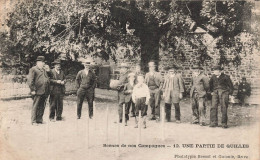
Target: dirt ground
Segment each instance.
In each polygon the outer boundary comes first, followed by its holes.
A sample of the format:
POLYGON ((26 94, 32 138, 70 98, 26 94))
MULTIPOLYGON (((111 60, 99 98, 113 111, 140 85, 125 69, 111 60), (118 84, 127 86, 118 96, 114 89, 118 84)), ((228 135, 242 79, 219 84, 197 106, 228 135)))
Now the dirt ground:
MULTIPOLYGON (((228 123, 230 127, 227 130, 220 127, 213 128, 191 124, 191 109, 189 99, 184 99, 181 103, 181 124, 176 124, 174 118, 174 108, 172 111, 172 116, 173 122, 165 122, 164 127, 164 140, 162 134, 162 124, 154 121, 148 121, 146 129, 141 128, 141 134, 140 143, 143 146, 138 146, 138 129, 134 128, 134 118, 131 117, 127 126, 120 125, 120 144, 125 144, 127 147, 103 147, 104 144, 114 145, 118 144, 118 124, 114 123, 117 119, 117 104, 116 100, 108 100, 96 99, 96 118, 89 120, 89 137, 87 133, 87 103, 84 103, 82 119, 76 120, 76 96, 66 96, 64 102, 64 109, 63 111, 64 121, 48 122, 49 107, 47 103, 45 110, 44 118, 45 124, 34 126, 30 125, 30 120, 32 101, 30 98, 18 100, 4 101, 0 101, 0 160, 68 160, 105 159, 148 160, 199 159, 244 159, 257 160, 259 157, 259 106, 252 105, 247 107, 241 107, 237 105, 228 108, 229 119, 228 123), (239 148, 234 148, 234 145, 230 145, 232 148, 227 148, 229 144, 233 144, 240 144, 239 148), (152 148, 156 145, 164 145, 166 148, 152 148), (224 148, 217 148, 217 144, 224 144, 224 148), (241 148, 241 144, 246 144, 250 148, 241 148), (216 145, 212 148, 204 144, 216 145), (107 122, 107 107, 109 108, 108 117, 107 122), (190 148, 185 148, 183 144, 192 144, 185 146, 190 148), (148 145, 154 145, 150 149, 148 145), (108 124, 108 131, 105 125, 108 124), (246 157, 239 158, 239 155, 246 157)), ((209 110, 207 107, 207 113, 209 118, 209 110)))

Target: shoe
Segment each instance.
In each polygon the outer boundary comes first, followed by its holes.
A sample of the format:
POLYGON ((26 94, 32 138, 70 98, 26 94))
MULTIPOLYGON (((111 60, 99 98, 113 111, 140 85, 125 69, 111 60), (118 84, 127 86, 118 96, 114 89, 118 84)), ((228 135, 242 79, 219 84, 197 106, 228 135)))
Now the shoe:
POLYGON ((33 127, 34 126, 38 126, 39 125, 35 122, 32 122, 33 127))
POLYGON ((206 124, 207 123, 204 122, 200 123, 200 126, 206 126, 206 124))
POLYGON ((148 120, 156 120, 156 117, 153 117, 148 120))
POLYGON ((133 115, 132 113, 131 117, 135 117, 134 113, 133 115))
POLYGON ((50 121, 52 122, 56 122, 54 121, 56 120, 51 118, 50 121))
POLYGON ((57 116, 56 121, 62 121, 63 118, 62 117, 58 117, 57 116))
POLYGON ((226 129, 227 127, 228 129, 228 125, 224 124, 223 126, 222 124, 222 128, 226 129))
POLYGON ((143 128, 146 129, 146 125, 144 125, 143 128))
POLYGON ((192 124, 198 124, 200 122, 196 121, 193 121, 192 124))
POLYGON ((217 127, 219 125, 215 124, 210 124, 209 128, 210 127, 217 127))
POLYGON ((89 119, 93 119, 93 116, 90 116, 89 119))
POLYGON ((82 117, 78 116, 77 119, 80 119, 82 117))
POLYGON ((180 120, 176 120, 176 124, 177 122, 178 124, 182 122, 180 120))

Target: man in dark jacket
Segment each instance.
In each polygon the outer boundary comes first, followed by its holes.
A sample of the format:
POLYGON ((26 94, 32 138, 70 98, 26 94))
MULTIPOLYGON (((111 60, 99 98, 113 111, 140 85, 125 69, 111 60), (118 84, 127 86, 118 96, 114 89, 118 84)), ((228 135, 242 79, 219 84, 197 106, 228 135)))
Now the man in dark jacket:
POLYGON ((246 97, 251 95, 251 87, 249 83, 248 84, 245 77, 243 77, 242 80, 243 81, 239 84, 238 89, 237 97, 240 101, 243 107, 245 105, 245 101, 244 101, 246 97))
POLYGON ((209 79, 203 72, 203 68, 197 65, 196 64, 193 68, 192 86, 190 92, 191 101, 193 117, 193 124, 198 124, 198 123, 202 126, 206 125, 205 124, 206 114, 206 107, 205 103, 206 95, 209 89, 209 79))
POLYGON ((56 60, 52 63, 54 64, 54 69, 51 70, 51 74, 50 83, 51 83, 50 88, 50 100, 49 98, 50 104, 50 112, 49 119, 52 121, 54 121, 55 114, 56 112, 56 120, 58 121, 62 120, 63 103, 63 99, 65 92, 65 76, 62 70, 61 69, 61 62, 60 60, 56 60))
POLYGON ((145 74, 145 82, 148 86, 150 91, 150 103, 149 103, 151 107, 151 111, 152 117, 149 119, 151 120, 155 120, 159 121, 160 119, 160 109, 161 91, 163 83, 163 79, 160 73, 155 70, 156 66, 155 62, 152 61, 148 63, 149 68, 149 72, 145 74))
POLYGON ((90 70, 91 62, 92 61, 86 60, 82 62, 84 66, 84 69, 78 72, 77 76, 76 77, 77 98, 77 118, 79 119, 81 118, 81 114, 83 102, 85 98, 87 99, 88 103, 89 114, 89 118, 92 119, 93 115, 93 109, 94 93, 96 85, 96 75, 90 70))
POLYGON ((210 111, 210 127, 214 127, 218 126, 218 106, 220 103, 222 115, 222 128, 227 128, 227 122, 228 120, 227 111, 229 100, 229 95, 232 95, 234 89, 233 88, 233 84, 229 76, 223 73, 221 73, 221 69, 222 70, 220 66, 216 66, 213 68, 214 72, 211 78, 209 83, 210 85, 210 90, 212 97, 212 105, 210 111))
MULTIPOLYGON (((128 83, 128 76, 129 72, 128 69, 128 65, 125 63, 121 63, 120 66, 120 74, 119 81, 117 85, 118 95, 118 100, 119 106, 118 110, 119 116, 119 120, 120 124, 122 122, 123 112, 123 105, 126 104, 125 97, 126 99, 126 96, 124 90, 125 85, 128 83)), ((126 122, 129 118, 127 112, 126 105, 125 107, 125 115, 124 115, 126 119, 126 122)))
POLYGON ((31 95, 33 96, 33 103, 31 115, 31 121, 34 126, 34 124, 43 123, 43 117, 46 101, 49 94, 49 84, 50 86, 49 78, 45 69, 44 68, 45 63, 44 62, 45 58, 42 56, 38 56, 36 60, 36 66, 32 67, 29 72, 28 79, 28 84, 31 91, 31 95))

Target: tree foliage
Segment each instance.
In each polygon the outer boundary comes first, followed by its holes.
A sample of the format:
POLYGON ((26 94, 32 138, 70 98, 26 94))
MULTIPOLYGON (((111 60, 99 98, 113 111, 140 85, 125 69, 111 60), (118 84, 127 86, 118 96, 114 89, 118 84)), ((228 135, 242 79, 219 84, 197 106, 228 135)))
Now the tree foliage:
POLYGON ((211 56, 208 53, 207 47, 203 42, 202 36, 191 34, 197 27, 203 28, 211 35, 217 39, 217 49, 220 55, 220 63, 224 64, 226 49, 231 49, 238 56, 232 60, 239 60, 239 51, 241 47, 240 41, 237 37, 241 32, 246 31, 252 38, 252 43, 257 36, 256 32, 257 24, 252 30, 251 19, 253 3, 243 1, 147 1, 94 0, 90 1, 80 0, 72 1, 70 0, 50 1, 35 0, 29 3, 25 2, 18 3, 13 11, 8 14, 7 24, 10 29, 9 34, 3 35, 8 45, 1 51, 4 56, 11 56, 23 62, 32 63, 36 56, 41 55, 45 55, 48 61, 52 61, 60 56, 70 60, 77 60, 78 57, 83 57, 87 55, 95 56, 99 56, 106 60, 111 59, 115 61, 118 59, 118 54, 114 51, 121 46, 131 46, 132 52, 127 51, 122 57, 129 58, 141 56, 141 60, 145 65, 150 59, 159 60, 159 48, 170 51, 169 53, 177 56, 181 54, 185 60, 185 47, 183 44, 187 43, 196 48, 201 55, 200 59, 203 61, 211 56))

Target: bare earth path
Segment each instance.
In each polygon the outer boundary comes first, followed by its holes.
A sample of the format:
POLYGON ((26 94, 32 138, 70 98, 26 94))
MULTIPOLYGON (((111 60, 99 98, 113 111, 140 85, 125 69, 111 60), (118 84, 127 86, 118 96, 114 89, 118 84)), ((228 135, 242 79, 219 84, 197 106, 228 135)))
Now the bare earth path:
MULTIPOLYGON (((109 144, 116 145, 118 129, 116 124, 117 108, 116 100, 107 101, 99 99, 96 100, 97 119, 96 124, 93 118, 89 123, 89 150, 87 146, 87 135, 86 130, 87 126, 86 111, 87 103, 84 102, 82 119, 76 121, 76 98, 73 96, 67 96, 64 101, 64 108, 63 115, 66 120, 57 122, 48 122, 49 105, 46 106, 44 117, 45 124, 33 127, 30 123, 30 118, 32 99, 27 99, 7 101, 0 102, 0 160, 63 160, 112 159, 140 160, 142 159, 157 160, 189 159, 243 159, 258 160, 259 156, 259 137, 259 121, 259 106, 240 107, 236 106, 229 108, 229 122, 230 128, 226 129, 222 129, 221 127, 213 128, 206 126, 202 127, 198 125, 194 125, 190 124, 191 118, 191 108, 188 99, 182 101, 181 108, 182 124, 176 124, 175 122, 165 123, 165 140, 161 140, 161 124, 153 121, 148 121, 147 128, 141 130, 141 145, 165 145, 165 148, 152 148, 138 146, 137 141, 137 137, 138 129, 134 129, 134 118, 130 118, 129 124, 124 128, 120 127, 120 142, 127 146, 120 148, 120 157, 117 153, 119 148, 115 147, 103 147, 103 144, 109 144), (249 145, 249 148, 227 148, 227 144, 244 144, 249 145), (108 141, 106 138, 106 107, 109 106, 108 137, 108 141), (215 144, 215 148, 208 148, 210 145, 197 145, 197 149, 195 144, 215 144), (182 144, 193 144, 193 148, 184 148, 182 144), (217 148, 217 144, 224 144, 225 148, 217 148), (136 147, 131 147, 127 145, 137 145, 136 147), (242 158, 237 155, 246 156, 242 158), (199 154, 204 157, 199 158, 199 154), (216 154, 217 158, 212 157, 216 154), (185 155, 190 156, 192 157, 185 157, 185 155)), ((174 121, 174 110, 172 110, 172 118, 174 121)))

